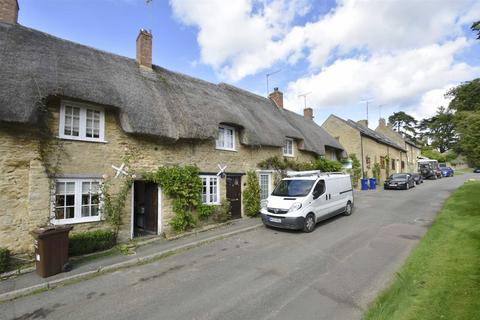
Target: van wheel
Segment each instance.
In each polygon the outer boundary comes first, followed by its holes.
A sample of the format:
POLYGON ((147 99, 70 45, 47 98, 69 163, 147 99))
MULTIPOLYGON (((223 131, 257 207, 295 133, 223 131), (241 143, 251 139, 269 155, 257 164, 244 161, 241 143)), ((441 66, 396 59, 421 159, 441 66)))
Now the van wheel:
POLYGON ((351 215, 353 211, 353 207, 351 202, 349 201, 348 201, 345 208, 344 215, 349 216, 351 215))
POLYGON ((303 231, 307 233, 309 233, 313 231, 315 227, 315 219, 314 215, 310 213, 306 217, 304 223, 303 231))

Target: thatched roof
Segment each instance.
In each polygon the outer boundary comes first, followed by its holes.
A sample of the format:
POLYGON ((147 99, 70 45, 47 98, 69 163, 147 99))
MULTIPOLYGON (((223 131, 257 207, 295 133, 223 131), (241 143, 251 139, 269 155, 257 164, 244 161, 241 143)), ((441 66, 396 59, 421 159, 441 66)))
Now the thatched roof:
POLYGON ((23 26, 0 23, 0 121, 23 123, 33 123, 37 122, 38 102, 47 97, 56 96, 71 98, 104 105, 118 110, 121 126, 127 133, 153 136, 166 140, 175 141, 179 139, 215 139, 219 123, 231 124, 241 129, 241 143, 252 146, 283 146, 285 137, 290 137, 304 141, 304 149, 321 155, 325 153, 324 144, 343 150, 327 133, 312 121, 278 108, 268 99, 225 84, 216 85, 156 66, 151 70, 140 68, 134 59, 127 58, 61 39, 23 26))

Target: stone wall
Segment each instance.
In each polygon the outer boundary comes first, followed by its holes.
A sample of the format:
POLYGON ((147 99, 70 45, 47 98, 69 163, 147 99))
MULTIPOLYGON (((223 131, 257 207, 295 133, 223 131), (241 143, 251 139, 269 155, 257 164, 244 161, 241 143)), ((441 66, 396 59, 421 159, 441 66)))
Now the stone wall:
MULTIPOLYGON (((240 144, 238 129, 236 133, 236 151, 215 150, 215 141, 181 141, 171 144, 149 137, 141 137, 127 134, 119 127, 117 110, 106 110, 105 119, 105 143, 68 140, 61 140, 59 151, 51 154, 50 161, 59 155, 60 169, 57 174, 64 177, 83 175, 88 175, 101 177, 106 173, 118 188, 120 181, 112 178, 114 172, 111 165, 120 166, 124 155, 131 154, 131 165, 128 171, 138 173, 152 171, 162 165, 196 165, 201 172, 217 174, 218 169, 217 165, 227 166, 226 173, 244 173, 250 169, 257 169, 257 163, 274 155, 282 156, 283 148, 271 147, 250 147, 240 144)), ((0 202, 2 206, 0 213, 0 246, 6 246, 16 253, 32 251, 32 239, 28 232, 37 226, 47 224, 51 213, 50 202, 51 196, 50 183, 38 153, 38 144, 35 131, 27 131, 24 125, 2 125, 0 131, 0 202)), ((119 240, 128 240, 131 235, 131 216, 132 196, 130 191, 123 214, 123 223, 119 233, 119 240)), ((60 99, 55 99, 49 102, 49 109, 52 115, 50 126, 54 134, 58 136, 60 99)), ((173 214, 170 200, 162 194, 162 224, 166 229, 173 214)), ((74 232, 109 227, 105 222, 74 224, 74 232)), ((315 154, 297 149, 299 141, 296 141, 293 160, 302 161, 314 160, 315 154)), ((224 178, 220 183, 221 197, 225 197, 226 183, 224 178)), ((246 179, 242 178, 242 188, 246 179)))

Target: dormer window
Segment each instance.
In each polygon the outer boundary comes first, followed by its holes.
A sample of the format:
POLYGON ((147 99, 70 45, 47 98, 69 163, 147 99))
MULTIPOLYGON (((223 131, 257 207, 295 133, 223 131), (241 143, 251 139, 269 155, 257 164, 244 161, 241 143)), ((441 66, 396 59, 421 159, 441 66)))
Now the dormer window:
POLYGON ((61 103, 60 112, 59 137, 65 139, 99 142, 104 142, 105 113, 103 109, 84 104, 68 102, 65 101, 61 103))
POLYGON ((285 141, 283 149, 283 154, 284 156, 293 157, 294 155, 294 140, 290 138, 286 138, 285 141))
POLYGON ((236 151, 235 150, 235 129, 232 127, 221 125, 223 126, 219 126, 217 139, 216 142, 216 148, 222 150, 236 151))

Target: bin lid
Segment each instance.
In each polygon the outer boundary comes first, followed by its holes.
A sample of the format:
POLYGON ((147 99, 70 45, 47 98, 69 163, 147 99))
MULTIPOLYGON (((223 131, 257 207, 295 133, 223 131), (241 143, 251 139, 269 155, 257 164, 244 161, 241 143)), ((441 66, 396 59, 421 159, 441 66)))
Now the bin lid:
POLYGON ((74 228, 73 227, 73 226, 64 225, 62 226, 57 226, 41 227, 33 230, 29 233, 35 238, 42 238, 50 236, 61 233, 67 233, 74 228))

